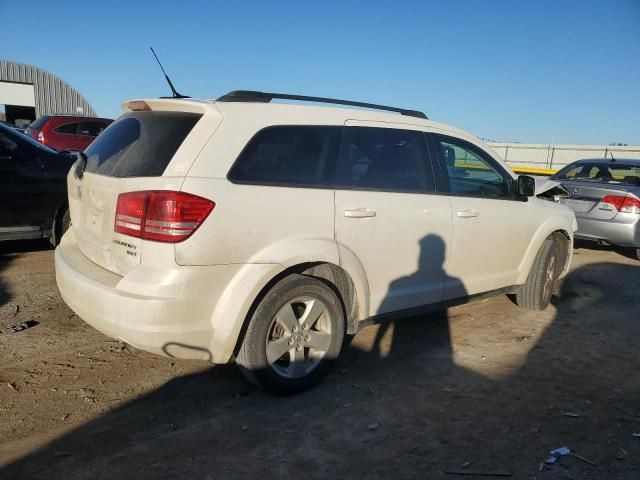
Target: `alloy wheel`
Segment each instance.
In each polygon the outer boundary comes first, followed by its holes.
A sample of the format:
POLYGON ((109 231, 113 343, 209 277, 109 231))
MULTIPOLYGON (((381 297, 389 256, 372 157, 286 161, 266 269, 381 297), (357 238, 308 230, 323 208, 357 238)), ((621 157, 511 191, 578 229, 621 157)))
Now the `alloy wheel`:
POLYGON ((279 375, 288 379, 300 378, 308 374, 318 366, 330 348, 332 338, 331 325, 331 319, 326 305, 318 299, 308 296, 302 296, 289 301, 276 313, 269 326, 266 341, 266 352, 268 364, 279 375))

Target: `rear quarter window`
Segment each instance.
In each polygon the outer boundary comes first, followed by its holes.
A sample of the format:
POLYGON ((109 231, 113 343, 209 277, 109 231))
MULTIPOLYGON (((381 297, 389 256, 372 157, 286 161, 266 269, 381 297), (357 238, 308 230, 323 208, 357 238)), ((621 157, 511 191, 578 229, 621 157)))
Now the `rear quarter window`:
POLYGON ((327 126, 272 126, 259 131, 248 143, 241 153, 228 174, 228 179, 235 183, 244 183, 283 186, 320 187, 330 185, 338 150, 341 127, 327 126))
POLYGON ((128 113, 122 116, 101 133, 85 152, 88 158, 86 171, 114 177, 138 177, 161 176, 178 149, 200 118, 200 114, 181 112, 165 112, 146 111, 128 113))

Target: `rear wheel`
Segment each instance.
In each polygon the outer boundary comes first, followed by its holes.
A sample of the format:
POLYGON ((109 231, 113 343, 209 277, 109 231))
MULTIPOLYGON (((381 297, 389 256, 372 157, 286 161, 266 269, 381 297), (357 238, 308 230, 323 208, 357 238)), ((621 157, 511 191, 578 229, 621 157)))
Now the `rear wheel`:
POLYGON ((61 241, 63 235, 69 228, 71 224, 71 221, 69 209, 64 206, 57 214, 56 219, 54 223, 54 229, 49 239, 52 245, 57 246, 61 241))
POLYGON ((344 317, 342 305, 338 297, 330 287, 318 279, 296 274, 285 278, 274 286, 259 303, 252 316, 236 359, 237 364, 248 379, 271 392, 284 395, 298 393, 314 386, 327 374, 333 362, 339 355, 344 337, 344 317))
POLYGON ((555 284, 562 267, 561 262, 564 257, 561 250, 563 246, 559 239, 552 235, 546 239, 537 254, 525 284, 520 288, 512 298, 516 304, 524 308, 532 310, 543 310, 549 305, 555 284))

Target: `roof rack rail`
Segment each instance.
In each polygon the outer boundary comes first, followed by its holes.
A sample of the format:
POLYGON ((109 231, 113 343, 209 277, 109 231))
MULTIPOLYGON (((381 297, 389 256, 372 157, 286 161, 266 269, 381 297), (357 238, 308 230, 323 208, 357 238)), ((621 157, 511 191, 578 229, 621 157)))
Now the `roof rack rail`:
POLYGON ((400 113, 402 115, 425 119, 429 119, 424 113, 419 111, 368 103, 337 99, 297 95, 261 92, 257 91, 237 90, 228 93, 218 98, 217 101, 226 102, 251 102, 268 103, 275 99, 291 100, 352 106, 400 113))

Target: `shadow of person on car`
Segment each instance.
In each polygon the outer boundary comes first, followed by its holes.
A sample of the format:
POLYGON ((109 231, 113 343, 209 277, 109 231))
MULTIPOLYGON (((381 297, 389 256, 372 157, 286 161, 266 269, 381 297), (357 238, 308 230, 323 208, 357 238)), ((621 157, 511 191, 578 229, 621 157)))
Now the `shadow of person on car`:
MULTIPOLYGON (((429 332, 426 343, 421 339, 424 350, 443 361, 443 366, 451 366, 452 350, 448 311, 442 306, 436 305, 431 307, 419 308, 413 311, 406 311, 394 314, 388 318, 381 317, 379 327, 370 329, 376 333, 369 353, 382 359, 392 355, 399 355, 406 339, 417 338, 415 330, 427 328, 429 332)), ((382 313, 397 310, 397 296, 406 295, 416 289, 422 289, 426 298, 418 304, 425 305, 433 301, 433 289, 440 291, 436 295, 442 298, 445 286, 456 291, 457 296, 466 297, 466 290, 461 279, 449 276, 445 270, 446 254, 447 246, 441 237, 430 234, 419 240, 420 252, 415 272, 392 282, 379 308, 382 313)))
MULTIPOLYGON (((550 450, 565 445, 598 465, 568 457, 558 461, 570 469, 572 478, 636 479, 640 445, 631 435, 640 413, 637 342, 640 326, 629 314, 635 304, 635 292, 627 287, 639 278, 640 266, 618 263, 597 263, 581 266, 570 273, 552 307, 543 312, 522 311, 504 297, 443 312, 400 320, 380 334, 373 328, 365 329, 345 352, 333 373, 311 391, 292 397, 275 397, 248 385, 232 366, 219 366, 174 379, 91 420, 0 470, 0 478, 105 478, 136 479, 178 477, 205 478, 295 478, 368 478, 462 478, 444 474, 444 470, 470 472, 510 472, 514 478, 561 477, 567 470, 558 465, 540 467, 550 450)), ((109 389, 98 393, 108 400, 109 389)), ((430 256, 419 259, 426 266, 430 256)))

